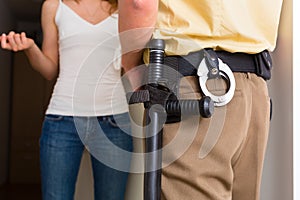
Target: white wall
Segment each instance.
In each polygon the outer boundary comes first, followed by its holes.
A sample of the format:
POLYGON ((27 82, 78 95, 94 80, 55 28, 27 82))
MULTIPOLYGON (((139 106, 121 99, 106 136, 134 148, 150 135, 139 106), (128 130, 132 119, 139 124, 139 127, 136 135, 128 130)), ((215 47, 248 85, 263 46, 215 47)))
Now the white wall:
MULTIPOLYGON (((300 42, 299 37, 294 37, 294 44, 293 42, 294 48, 294 56, 293 61, 294 59, 293 78, 293 86, 294 84, 293 91, 293 102, 294 110, 293 117, 298 120, 297 123, 294 119, 293 129, 294 127, 294 149, 293 153, 294 163, 294 199, 296 200, 300 199, 300 189, 299 191, 300 185, 300 156, 299 158, 300 152, 300 134, 299 136, 300 130, 300 125, 299 121, 300 115, 299 113, 300 109, 300 92, 299 88, 300 82, 299 76, 300 72, 299 63, 300 65, 300 57, 296 55, 300 52, 300 42)), ((294 25, 293 34, 294 36, 298 36, 300 35, 299 26, 299 12, 300 2, 295 0, 293 5, 294 11, 294 25)))
MULTIPOLYGON (((0 49, 0 185, 4 183, 7 179, 8 161, 8 145, 9 127, 10 105, 10 100, 11 78, 11 53, 0 49)), ((0 20, 0 34, 3 32, 7 32, 13 28, 14 24, 13 18, 10 13, 5 1, 4 0, 0 0, 0 11, 1 15, 0 20)))
POLYGON ((272 73, 272 78, 269 83, 270 95, 273 101, 273 118, 271 122, 269 141, 267 149, 261 192, 261 200, 293 200, 293 65, 292 61, 293 57, 292 44, 292 0, 284 0, 280 26, 278 38, 277 47, 273 54, 272 53, 274 66, 272 73))

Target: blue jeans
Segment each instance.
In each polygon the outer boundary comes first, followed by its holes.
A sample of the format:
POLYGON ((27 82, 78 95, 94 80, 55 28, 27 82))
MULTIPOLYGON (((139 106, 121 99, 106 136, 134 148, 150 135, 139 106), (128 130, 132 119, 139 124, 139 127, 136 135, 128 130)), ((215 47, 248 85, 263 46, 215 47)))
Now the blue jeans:
POLYGON ((84 148, 86 148, 90 151, 91 157, 94 181, 95 200, 123 200, 125 191, 130 164, 132 148, 132 138, 130 132, 130 121, 128 113, 113 116, 99 117, 75 117, 55 115, 46 115, 43 125, 42 134, 40 140, 40 153, 41 171, 43 200, 70 200, 74 199, 75 187, 80 164, 84 148))

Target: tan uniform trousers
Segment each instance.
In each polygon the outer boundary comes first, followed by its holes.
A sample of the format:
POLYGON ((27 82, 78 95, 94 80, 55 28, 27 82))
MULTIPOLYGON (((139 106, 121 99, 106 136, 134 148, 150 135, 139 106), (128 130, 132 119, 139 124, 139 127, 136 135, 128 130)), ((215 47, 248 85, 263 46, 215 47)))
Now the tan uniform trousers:
MULTIPOLYGON (((264 157, 268 136, 270 116, 270 101, 265 80, 252 73, 234 73, 236 84, 236 89, 233 99, 225 107, 216 108, 214 115, 220 111, 223 112, 223 119, 210 119, 195 117, 189 117, 182 119, 181 123, 166 124, 164 127, 163 146, 167 149, 163 154, 162 191, 162 200, 255 200, 259 199, 260 191, 260 185, 262 173, 264 157), (221 126, 219 136, 207 136, 210 126, 221 126), (206 137, 211 139, 206 139, 209 146, 213 148, 200 152, 206 137), (166 148, 168 145, 174 147, 166 148)), ((180 88, 180 97, 189 99, 199 95, 200 89, 196 77, 185 77, 181 79, 180 88)), ((217 93, 226 89, 223 81, 217 80, 208 82, 208 89, 217 93)))

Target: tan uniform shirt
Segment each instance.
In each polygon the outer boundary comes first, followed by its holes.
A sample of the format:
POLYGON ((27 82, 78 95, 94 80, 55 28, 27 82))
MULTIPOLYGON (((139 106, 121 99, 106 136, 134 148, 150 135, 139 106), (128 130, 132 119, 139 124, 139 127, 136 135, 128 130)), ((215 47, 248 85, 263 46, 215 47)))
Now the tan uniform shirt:
POLYGON ((166 52, 169 56, 173 54, 182 55, 208 47, 218 50, 225 50, 231 52, 257 53, 267 49, 271 51, 275 49, 276 40, 281 8, 283 0, 160 0, 159 10, 157 24, 157 28, 154 33, 154 38, 161 38, 166 40, 166 52))

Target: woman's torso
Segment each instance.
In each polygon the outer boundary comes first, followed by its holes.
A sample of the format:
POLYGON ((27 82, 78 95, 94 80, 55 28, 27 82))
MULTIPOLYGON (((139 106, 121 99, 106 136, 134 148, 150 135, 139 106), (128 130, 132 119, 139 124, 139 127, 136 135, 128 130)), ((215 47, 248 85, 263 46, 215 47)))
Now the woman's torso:
POLYGON ((55 20, 58 29, 59 55, 59 74, 46 114, 55 114, 77 116, 99 116, 123 113, 128 109, 126 101, 125 94, 120 77, 120 65, 119 61, 120 53, 120 46, 118 38, 118 28, 117 24, 118 20, 116 13, 99 22, 94 24, 84 19, 66 4, 60 0, 57 10, 55 20))

